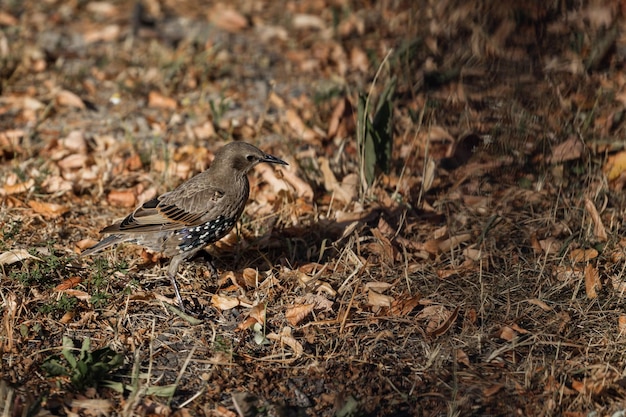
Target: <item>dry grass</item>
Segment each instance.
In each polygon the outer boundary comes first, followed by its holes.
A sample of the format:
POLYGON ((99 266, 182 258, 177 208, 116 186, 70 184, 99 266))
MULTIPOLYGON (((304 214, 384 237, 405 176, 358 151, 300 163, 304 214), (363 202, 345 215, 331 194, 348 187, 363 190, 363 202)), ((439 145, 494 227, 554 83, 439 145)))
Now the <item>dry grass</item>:
POLYGON ((291 2, 286 7, 240 0, 230 9, 220 4, 202 6, 194 1, 177 3, 145 1, 143 9, 121 2, 64 3, 44 2, 11 3, 0 14, 0 235, 0 308, 0 409, 3 415, 205 415, 209 416, 526 415, 549 416, 617 415, 624 410, 624 306, 623 173, 623 43, 619 10, 610 3, 585 6, 565 4, 488 6, 490 2, 291 2), (76 254, 99 238, 97 231, 147 198, 166 191, 208 166, 215 150, 230 140, 247 140, 291 163, 288 169, 259 168, 251 174, 252 196, 236 231, 208 250, 221 274, 215 282, 201 257, 182 266, 178 279, 190 316, 172 308, 173 292, 163 270, 167 261, 127 244, 85 261, 76 254), (391 168, 368 187, 361 174, 373 159, 357 142, 359 93, 368 94, 368 114, 373 115, 386 84, 394 78, 391 168), (114 367, 97 353, 121 354, 124 363, 114 367), (50 358, 55 358, 68 374, 52 375, 50 358))

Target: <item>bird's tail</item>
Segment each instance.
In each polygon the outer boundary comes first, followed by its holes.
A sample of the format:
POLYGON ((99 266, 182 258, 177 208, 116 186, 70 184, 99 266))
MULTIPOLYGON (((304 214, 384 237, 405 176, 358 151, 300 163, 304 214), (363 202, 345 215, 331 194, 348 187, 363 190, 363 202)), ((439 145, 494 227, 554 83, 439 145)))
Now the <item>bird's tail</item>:
POLYGON ((81 257, 91 255, 116 244, 127 240, 126 237, 120 234, 114 234, 105 238, 99 242, 95 245, 87 249, 80 254, 81 257))

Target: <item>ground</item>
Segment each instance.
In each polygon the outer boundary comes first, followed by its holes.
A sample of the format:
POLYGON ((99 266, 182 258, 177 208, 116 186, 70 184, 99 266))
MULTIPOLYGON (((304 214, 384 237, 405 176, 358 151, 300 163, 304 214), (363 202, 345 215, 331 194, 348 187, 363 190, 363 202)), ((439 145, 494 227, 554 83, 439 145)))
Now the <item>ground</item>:
POLYGON ((5 416, 85 415, 272 416, 588 416, 619 416, 626 410, 626 339, 624 210, 626 73, 625 3, 608 1, 583 2, 391 1, 309 0, 281 2, 238 0, 224 3, 194 0, 96 1, 8 1, 0 8, 0 308, 0 408, 5 416), (181 265, 178 278, 187 313, 179 310, 166 272, 168 260, 128 243, 90 257, 78 256, 102 237, 99 231, 143 202, 173 188, 209 166, 217 148, 241 139, 289 162, 289 167, 259 166, 250 174, 251 197, 235 230, 203 255, 181 265), (212 276, 207 259, 214 262, 219 276, 212 276))

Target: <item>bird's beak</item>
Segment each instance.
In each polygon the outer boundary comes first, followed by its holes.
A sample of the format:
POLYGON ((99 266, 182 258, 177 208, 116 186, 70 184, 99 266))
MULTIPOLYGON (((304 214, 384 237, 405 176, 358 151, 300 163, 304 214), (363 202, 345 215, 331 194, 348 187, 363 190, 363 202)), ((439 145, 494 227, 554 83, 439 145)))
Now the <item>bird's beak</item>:
POLYGON ((274 156, 269 154, 265 154, 264 158, 260 161, 262 162, 278 164, 285 165, 289 165, 288 163, 274 156))

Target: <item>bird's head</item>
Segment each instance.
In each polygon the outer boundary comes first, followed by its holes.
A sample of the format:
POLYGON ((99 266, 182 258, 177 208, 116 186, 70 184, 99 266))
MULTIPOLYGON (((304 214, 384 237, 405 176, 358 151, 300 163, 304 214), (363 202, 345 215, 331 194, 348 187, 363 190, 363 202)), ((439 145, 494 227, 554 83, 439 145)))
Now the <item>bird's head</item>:
POLYGON ((245 176, 255 165, 265 162, 284 165, 288 165, 286 162, 272 155, 265 153, 256 147, 248 143, 242 142, 231 142, 220 149, 216 152, 215 157, 211 166, 212 169, 222 169, 233 170, 245 176))

